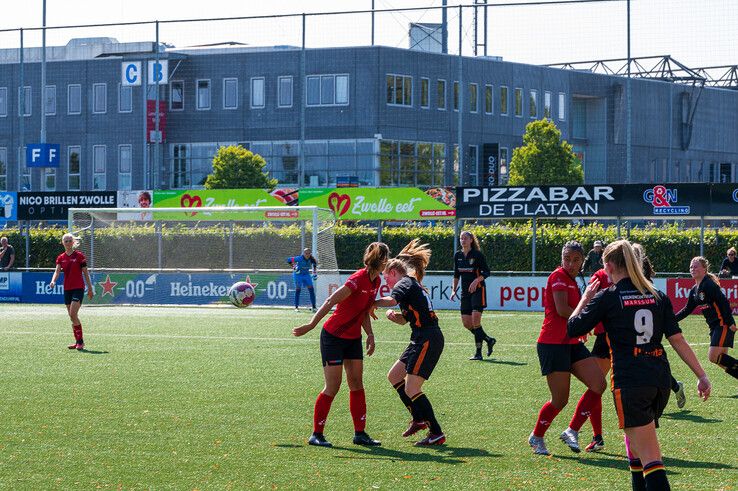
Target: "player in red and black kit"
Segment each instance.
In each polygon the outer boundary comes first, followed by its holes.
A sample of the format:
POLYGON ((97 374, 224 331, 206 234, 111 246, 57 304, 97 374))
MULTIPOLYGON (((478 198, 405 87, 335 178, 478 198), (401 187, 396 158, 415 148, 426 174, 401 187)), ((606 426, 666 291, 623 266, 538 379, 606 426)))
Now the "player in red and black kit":
POLYGON ((324 324, 320 336, 320 345, 325 383, 324 389, 318 395, 314 409, 314 431, 308 441, 310 445, 332 447, 331 443, 325 439, 323 432, 333 399, 340 388, 344 369, 350 392, 349 397, 350 410, 355 428, 354 444, 372 446, 380 445, 379 441, 374 440, 365 432, 366 418, 366 403, 363 382, 363 368, 362 327, 367 335, 366 348, 368 357, 374 352, 375 344, 370 315, 381 281, 379 277, 389 259, 389 249, 385 243, 375 242, 366 247, 363 260, 366 267, 352 274, 345 283, 330 296, 313 316, 310 322, 292 329, 293 336, 302 336, 317 326, 320 321, 335 305, 336 309, 324 324))
POLYGON ((612 356, 611 384, 620 428, 624 429, 631 474, 631 481, 633 490, 668 490, 669 486, 656 433, 659 418, 670 396, 670 367, 661 342, 664 335, 677 353, 698 378, 698 392, 706 400, 711 390, 710 382, 691 348, 682 335, 668 297, 654 288, 644 275, 632 247, 628 241, 620 240, 609 244, 603 254, 604 267, 614 285, 597 293, 600 285, 596 280, 590 284, 568 321, 567 334, 572 337, 584 335, 602 321, 612 356))
POLYGON ((489 277, 490 273, 484 254, 480 250, 479 242, 471 231, 463 231, 460 235, 460 243, 463 248, 454 255, 454 277, 452 287, 451 301, 455 300, 458 284, 461 279, 460 309, 463 326, 473 334, 475 340, 476 352, 469 360, 482 360, 482 343, 487 342, 487 357, 492 354, 496 339, 486 334, 481 324, 483 311, 487 307, 485 278, 489 277))
POLYGON ((67 347, 71 349, 84 350, 84 342, 81 323, 78 316, 84 296, 85 281, 88 288, 88 296, 91 300, 94 295, 94 289, 88 272, 86 259, 83 253, 76 250, 77 240, 73 235, 68 233, 63 236, 62 241, 65 251, 56 258, 56 267, 49 286, 54 288, 60 273, 64 271, 64 291, 65 303, 72 325, 75 342, 67 347))
POLYGON ((579 242, 569 241, 563 246, 561 255, 562 259, 561 265, 549 276, 545 292, 544 303, 545 312, 543 325, 538 339, 537 348, 542 375, 546 377, 552 398, 542 406, 533 431, 529 437, 528 442, 536 454, 549 455, 543 438, 553 420, 568 403, 571 379, 572 374, 589 388, 578 403, 568 428, 560 434, 560 439, 575 452, 579 453, 578 432, 590 414, 595 411, 601 412, 601 396, 606 387, 604 376, 584 344, 576 337, 568 337, 566 330, 566 321, 580 299, 581 293, 575 278, 579 275, 584 259, 584 251, 579 242))
POLYGON ((696 308, 700 308, 710 329, 710 347, 708 351, 708 359, 722 368, 731 376, 738 379, 738 360, 728 355, 728 349, 733 347, 736 328, 730 304, 725 295, 720 288, 719 280, 715 275, 709 272, 709 262, 702 256, 693 258, 690 264, 690 273, 695 281, 695 285, 690 291, 687 305, 676 314, 676 319, 680 321, 688 316, 696 308))
POLYGON ((439 360, 444 347, 444 337, 440 329, 429 295, 420 283, 430 259, 431 253, 426 244, 421 245, 415 238, 393 259, 389 261, 383 275, 388 287, 392 288, 390 295, 379 299, 375 302, 375 307, 391 307, 399 304, 400 311, 388 310, 386 315, 390 321, 401 325, 409 323, 412 331, 410 343, 388 373, 388 379, 411 414, 412 420, 403 437, 410 436, 425 428, 429 428, 428 435, 416 443, 417 446, 438 445, 445 443, 446 438, 435 416, 430 400, 422 391, 423 383, 428 380, 439 360))

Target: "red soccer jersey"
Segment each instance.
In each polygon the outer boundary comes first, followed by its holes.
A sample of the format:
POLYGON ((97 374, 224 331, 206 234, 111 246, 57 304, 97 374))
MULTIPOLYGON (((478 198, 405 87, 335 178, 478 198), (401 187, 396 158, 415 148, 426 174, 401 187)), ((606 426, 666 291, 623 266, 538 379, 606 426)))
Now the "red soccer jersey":
MULTIPOLYGON (((600 286, 600 290, 608 288, 611 284, 609 277, 604 269, 600 269, 593 274, 590 279, 590 283, 595 279, 599 280, 600 286)), ((595 327, 593 332, 596 336, 605 332, 603 324, 600 321, 595 327)))
POLYGON ((368 269, 363 268, 350 276, 344 285, 352 291, 350 296, 338 304, 335 310, 323 326, 325 330, 335 336, 345 339, 355 339, 361 337, 361 325, 374 301, 381 282, 379 275, 374 281, 370 281, 368 269))
POLYGON ((544 296, 544 305, 545 313, 544 320, 538 342, 545 344, 575 344, 581 341, 577 338, 571 338, 567 336, 567 323, 568 319, 559 315, 556 309, 553 297, 553 291, 567 291, 567 302, 570 307, 575 308, 581 298, 581 294, 578 286, 575 280, 569 276, 561 266, 549 275, 544 296))
POLYGON ((64 252, 59 255, 56 260, 56 264, 61 266, 61 268, 64 274, 64 280, 63 285, 65 290, 84 289, 85 285, 82 272, 82 267, 87 267, 86 258, 83 253, 76 250, 69 254, 64 252))

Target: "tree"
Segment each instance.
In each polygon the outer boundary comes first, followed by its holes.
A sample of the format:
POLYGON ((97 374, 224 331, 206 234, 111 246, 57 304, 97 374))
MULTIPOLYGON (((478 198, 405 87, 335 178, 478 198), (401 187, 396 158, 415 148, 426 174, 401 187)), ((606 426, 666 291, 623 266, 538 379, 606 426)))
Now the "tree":
POLYGON ((515 149, 510 164, 508 185, 537 185, 558 184, 571 185, 582 184, 584 179, 582 166, 569 143, 561 140, 561 133, 552 121, 547 119, 530 122, 526 127, 526 132, 523 138, 524 145, 515 149))
POLYGON ((265 170, 266 162, 260 155, 254 154, 240 146, 234 146, 219 147, 219 150, 213 158, 213 171, 206 179, 204 185, 205 189, 230 189, 247 188, 272 190, 278 183, 277 179, 270 178, 265 170))

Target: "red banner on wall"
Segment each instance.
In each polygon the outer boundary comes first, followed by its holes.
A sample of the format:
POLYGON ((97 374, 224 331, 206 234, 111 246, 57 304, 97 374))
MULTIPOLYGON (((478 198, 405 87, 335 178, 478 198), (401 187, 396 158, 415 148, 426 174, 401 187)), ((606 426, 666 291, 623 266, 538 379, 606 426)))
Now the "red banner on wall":
POLYGON ((156 100, 147 100, 147 142, 152 143, 162 143, 166 142, 166 127, 167 115, 166 110, 167 106, 166 101, 159 101, 159 134, 157 134, 155 130, 156 126, 155 120, 156 116, 156 100))
MULTIPOLYGON (((674 311, 677 312, 683 308, 687 303, 689 293, 694 284, 693 278, 669 278, 667 281, 667 295, 670 299, 673 305, 674 311)), ((734 315, 738 314, 738 280, 721 279, 720 282, 721 289, 729 301, 734 315)), ((694 314, 701 314, 701 309, 695 309, 694 314)))

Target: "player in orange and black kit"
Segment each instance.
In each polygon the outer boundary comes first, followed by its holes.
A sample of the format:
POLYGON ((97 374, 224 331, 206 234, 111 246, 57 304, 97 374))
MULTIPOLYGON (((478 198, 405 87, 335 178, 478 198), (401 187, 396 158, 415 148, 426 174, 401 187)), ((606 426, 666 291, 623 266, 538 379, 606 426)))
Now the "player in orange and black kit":
POLYGON ((661 342, 664 335, 677 353, 698 378, 698 392, 706 400, 711 390, 710 382, 691 348, 682 335, 668 297, 654 288, 644 275, 632 247, 628 241, 620 240, 609 244, 603 254, 604 267, 614 285, 600 291, 598 281, 591 282, 567 322, 567 334, 571 337, 583 336, 602 321, 612 356, 612 368, 611 383, 619 425, 626 433, 625 441, 630 465, 632 488, 637 491, 670 489, 656 433, 657 424, 670 395, 670 367, 661 342))
POLYGON ((62 241, 65 251, 56 258, 56 267, 49 286, 53 289, 60 273, 64 271, 64 291, 65 303, 72 325, 75 342, 67 347, 71 349, 84 350, 84 342, 81 322, 78 315, 84 296, 85 280, 88 287, 88 296, 91 300, 94 295, 94 289, 88 271, 85 255, 75 249, 78 244, 77 239, 70 233, 63 235, 62 241))
POLYGON ((440 329, 429 295, 421 284, 431 253, 426 244, 420 245, 418 240, 414 239, 393 259, 389 261, 383 275, 388 287, 392 288, 390 295, 379 299, 375 302, 375 307, 391 307, 399 304, 400 310, 387 310, 387 318, 393 322, 401 325, 409 323, 412 330, 410 343, 388 373, 388 379, 411 414, 412 420, 408 429, 402 434, 405 438, 427 427, 430 431, 425 438, 417 442, 416 446, 439 445, 445 443, 446 438, 435 416, 430 400, 422 391, 423 383, 428 380, 439 360, 444 347, 444 337, 440 329))
POLYGON ((708 351, 708 359, 722 368, 731 376, 738 379, 738 360, 728 355, 728 349, 733 347, 736 328, 730 304, 725 295, 720 288, 719 280, 715 275, 709 272, 709 262, 703 257, 699 256, 692 259, 690 266, 690 273, 695 281, 695 285, 690 291, 687 305, 676 314, 676 319, 680 321, 685 318, 696 308, 700 307, 710 330, 710 347, 708 351))
POLYGON ((366 347, 368 357, 374 352, 375 344, 370 315, 381 281, 379 277, 389 259, 389 249, 385 243, 375 242, 366 247, 363 259, 365 267, 351 275, 346 282, 331 295, 314 315, 309 323, 297 327, 292 330, 293 336, 302 336, 317 326, 320 321, 336 305, 335 310, 324 324, 320 336, 320 345, 325 383, 324 389, 318 395, 314 408, 314 431, 308 441, 310 445, 332 447, 331 443, 325 439, 323 432, 334 397, 340 388, 344 369, 349 387, 349 404, 355 431, 353 443, 358 445, 377 446, 381 443, 373 439, 365 432, 366 420, 366 403, 363 382, 363 353, 361 332, 363 328, 367 335, 366 347))
POLYGON ((451 301, 455 299, 459 280, 461 280, 461 316, 463 326, 473 334, 475 340, 476 352, 469 360, 482 360, 482 343, 487 342, 487 357, 492 354, 496 339, 486 334, 481 324, 482 314, 487 305, 485 278, 489 277, 490 273, 484 254, 480 250, 479 242, 471 231, 463 231, 460 235, 460 243, 463 248, 454 255, 454 276, 452 288, 451 301))

